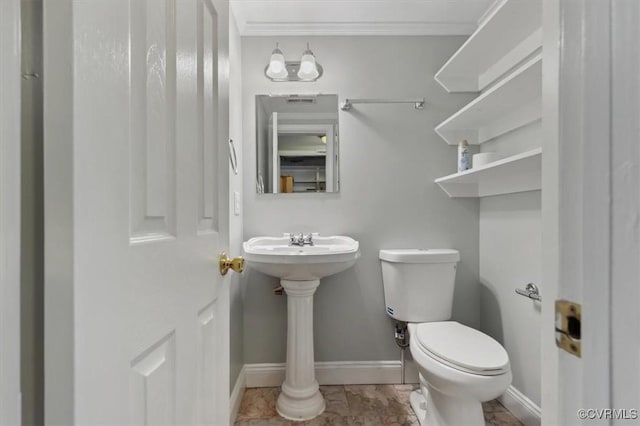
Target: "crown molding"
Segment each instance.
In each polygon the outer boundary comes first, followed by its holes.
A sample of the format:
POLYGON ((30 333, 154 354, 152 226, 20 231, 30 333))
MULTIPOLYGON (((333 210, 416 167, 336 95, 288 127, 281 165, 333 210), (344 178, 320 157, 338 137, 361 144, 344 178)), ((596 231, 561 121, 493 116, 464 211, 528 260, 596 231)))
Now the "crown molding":
POLYGON ((241 22, 240 29, 241 36, 377 36, 432 36, 455 35, 470 35, 477 27, 476 22, 464 23, 403 22, 377 22, 373 23, 353 22, 303 22, 299 23, 277 22, 249 22, 241 22))

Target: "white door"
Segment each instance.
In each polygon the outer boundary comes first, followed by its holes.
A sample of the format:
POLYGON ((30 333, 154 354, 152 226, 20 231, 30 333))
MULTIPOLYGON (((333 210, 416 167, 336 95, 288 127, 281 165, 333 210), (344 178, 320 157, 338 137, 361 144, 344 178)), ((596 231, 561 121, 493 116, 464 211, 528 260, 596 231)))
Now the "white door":
POLYGON ((640 19, 640 4, 635 0, 578 1, 560 2, 550 0, 544 2, 544 114, 545 140, 543 160, 544 281, 547 297, 543 307, 543 424, 553 425, 637 423, 640 416, 638 404, 640 397, 640 346, 638 302, 640 298, 640 227, 637 222, 640 209, 640 131, 640 51, 638 43, 640 19), (556 348, 554 336, 555 299, 564 299, 582 304, 581 358, 556 348))
POLYGON ((277 193, 281 192, 280 183, 280 161, 278 137, 279 133, 278 112, 273 112, 269 119, 269 151, 271 154, 269 157, 271 161, 270 167, 271 173, 271 179, 272 183, 270 188, 272 193, 277 193))
POLYGON ((163 425, 228 424, 229 367, 228 280, 219 276, 217 255, 228 246, 228 6, 227 0, 58 0, 44 4, 45 170, 45 350, 45 412, 47 424, 163 425))
POLYGON ((21 410, 20 405, 20 183, 20 86, 20 0, 3 0, 0 4, 0 51, 3 55, 0 64, 0 425, 20 425, 21 410))

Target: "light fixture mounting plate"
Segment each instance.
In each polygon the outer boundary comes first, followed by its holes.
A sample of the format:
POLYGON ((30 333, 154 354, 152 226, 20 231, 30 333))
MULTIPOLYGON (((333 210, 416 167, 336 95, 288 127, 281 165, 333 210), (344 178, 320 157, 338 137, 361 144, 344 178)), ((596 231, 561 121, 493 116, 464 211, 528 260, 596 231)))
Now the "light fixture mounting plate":
POLYGON ((314 82, 320 78, 323 74, 323 69, 321 65, 316 62, 316 66, 318 71, 318 76, 314 79, 300 79, 297 74, 299 70, 301 62, 299 61, 285 61, 285 66, 288 73, 287 77, 281 78, 273 78, 267 75, 267 71, 270 65, 265 66, 264 73, 267 78, 274 82, 314 82))

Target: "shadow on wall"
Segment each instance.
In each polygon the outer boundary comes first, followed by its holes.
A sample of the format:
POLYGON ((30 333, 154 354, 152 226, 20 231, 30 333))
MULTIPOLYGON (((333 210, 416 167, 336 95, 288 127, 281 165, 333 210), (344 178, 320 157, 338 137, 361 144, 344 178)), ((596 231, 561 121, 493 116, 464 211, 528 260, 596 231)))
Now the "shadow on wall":
POLYGON ((480 290, 480 302, 483 312, 492 312, 492 315, 481 315, 480 321, 481 325, 480 329, 487 334, 497 340, 500 344, 504 345, 504 330, 501 310, 499 301, 493 286, 489 283, 482 281, 479 286, 480 290))
POLYGON ((243 339, 245 348, 256 348, 252 351, 245 349, 244 358, 244 363, 276 363, 283 362, 286 358, 287 300, 285 295, 280 296, 274 295, 273 289, 279 285, 279 279, 259 273, 249 267, 243 272, 242 287, 243 313, 243 326, 247 328, 247 324, 272 325, 271 331, 275 330, 279 332, 266 332, 267 328, 254 333, 247 333, 245 328, 243 339))

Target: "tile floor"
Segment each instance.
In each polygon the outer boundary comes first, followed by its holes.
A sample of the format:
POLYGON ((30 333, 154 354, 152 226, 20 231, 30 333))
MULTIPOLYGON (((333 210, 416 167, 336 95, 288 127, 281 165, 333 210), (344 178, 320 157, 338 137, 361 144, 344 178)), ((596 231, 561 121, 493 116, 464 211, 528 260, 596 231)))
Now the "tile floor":
MULTIPOLYGON (((275 406, 280 388, 247 388, 243 397, 235 425, 240 426, 310 425, 381 426, 418 426, 419 424, 409 404, 409 396, 415 385, 346 385, 344 386, 321 386, 320 389, 325 398, 327 406, 325 412, 316 418, 305 422, 293 422, 278 416, 275 406)), ((496 400, 483 404, 486 425, 514 426, 522 424, 496 400)))

